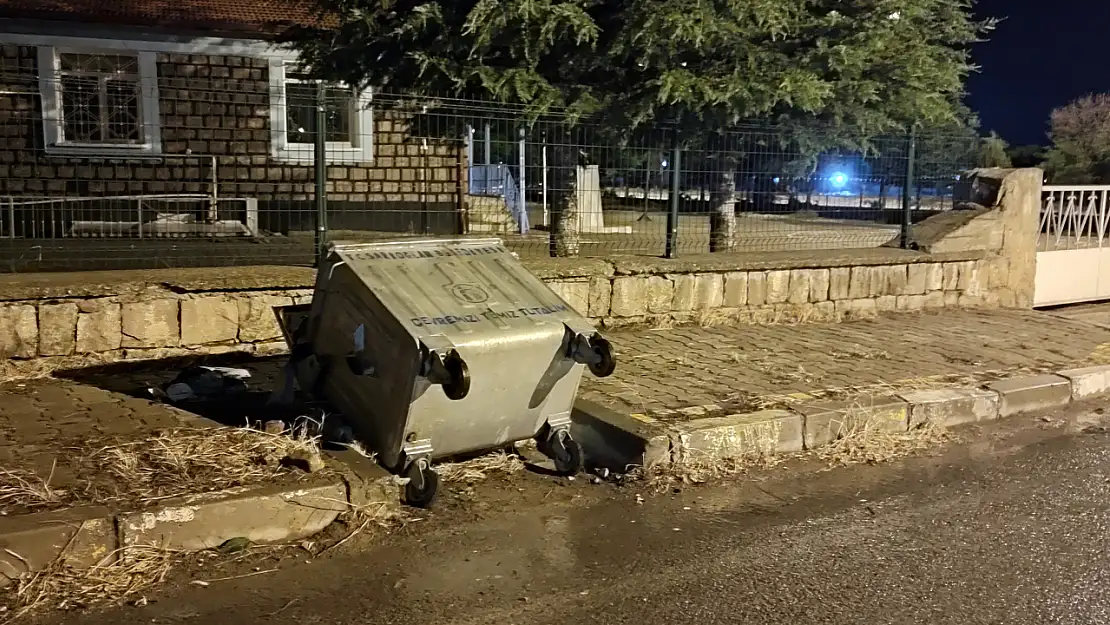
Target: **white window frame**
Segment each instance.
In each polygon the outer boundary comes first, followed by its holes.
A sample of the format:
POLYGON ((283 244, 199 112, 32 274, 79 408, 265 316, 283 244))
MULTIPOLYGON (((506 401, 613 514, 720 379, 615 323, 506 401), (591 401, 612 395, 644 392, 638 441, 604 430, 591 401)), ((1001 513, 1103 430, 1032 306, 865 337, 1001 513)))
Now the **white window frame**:
MULTIPOLYGON (((300 164, 313 164, 315 160, 313 143, 290 143, 287 128, 287 107, 286 84, 292 82, 310 82, 305 80, 287 78, 288 61, 273 57, 269 60, 271 156, 279 161, 300 164)), ((327 162, 338 164, 372 163, 374 158, 372 91, 368 89, 356 94, 352 100, 353 113, 351 117, 350 129, 352 142, 326 142, 327 162)))
POLYGON ((158 87, 157 80, 157 53, 150 51, 123 52, 118 50, 53 46, 38 46, 37 54, 45 149, 48 154, 69 155, 124 156, 160 154, 162 150, 158 87), (136 57, 139 80, 140 96, 139 108, 144 142, 135 144, 88 143, 66 141, 64 137, 64 115, 60 75, 60 54, 101 54, 113 56, 127 53, 136 57))

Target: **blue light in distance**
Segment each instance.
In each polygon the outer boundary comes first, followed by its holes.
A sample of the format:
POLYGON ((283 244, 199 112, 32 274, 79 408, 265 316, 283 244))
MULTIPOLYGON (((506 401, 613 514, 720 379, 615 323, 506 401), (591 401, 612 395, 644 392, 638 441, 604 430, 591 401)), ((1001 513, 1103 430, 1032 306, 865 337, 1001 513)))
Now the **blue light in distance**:
POLYGON ((777 177, 777 176, 773 178, 773 183, 775 184, 779 184, 780 182, 780 177, 777 177))
POLYGON ((847 185, 848 180, 848 176, 841 172, 836 172, 831 176, 830 180, 833 186, 838 188, 842 188, 847 185))

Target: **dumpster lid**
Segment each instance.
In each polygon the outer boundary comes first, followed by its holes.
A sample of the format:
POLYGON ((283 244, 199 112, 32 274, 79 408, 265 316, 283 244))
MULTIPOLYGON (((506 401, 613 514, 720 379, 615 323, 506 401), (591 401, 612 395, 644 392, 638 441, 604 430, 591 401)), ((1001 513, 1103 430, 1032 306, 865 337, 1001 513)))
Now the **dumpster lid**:
POLYGON ((353 244, 335 244, 331 246, 330 263, 343 262, 374 294, 384 306, 417 334, 445 334, 532 327, 575 320, 574 326, 580 326, 586 322, 545 284, 533 274, 496 238, 439 238, 398 240, 353 244))

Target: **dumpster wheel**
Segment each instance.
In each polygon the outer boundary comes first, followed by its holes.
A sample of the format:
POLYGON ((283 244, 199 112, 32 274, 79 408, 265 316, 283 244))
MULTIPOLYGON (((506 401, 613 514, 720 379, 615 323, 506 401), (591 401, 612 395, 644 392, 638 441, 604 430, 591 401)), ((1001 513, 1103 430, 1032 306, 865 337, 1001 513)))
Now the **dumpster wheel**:
POLYGON ((561 476, 573 476, 581 472, 583 465, 583 451, 580 444, 572 438, 567 430, 560 430, 551 437, 548 444, 556 472, 561 476))
POLYGON ((471 381, 470 376, 469 369, 466 363, 457 352, 452 351, 450 355, 444 360, 444 365, 450 377, 449 381, 443 384, 443 389, 447 397, 452 400, 460 400, 466 397, 469 393, 471 381))
POLYGON ((600 378, 610 376, 615 370, 615 358, 611 344, 608 340, 600 336, 595 336, 589 341, 590 346, 598 358, 596 362, 590 363, 588 366, 592 374, 600 378))
POLYGON ((405 503, 413 507, 424 508, 430 507, 436 497, 439 485, 439 476, 429 465, 427 460, 419 460, 410 464, 405 472, 405 477, 410 479, 404 490, 404 497, 405 503))

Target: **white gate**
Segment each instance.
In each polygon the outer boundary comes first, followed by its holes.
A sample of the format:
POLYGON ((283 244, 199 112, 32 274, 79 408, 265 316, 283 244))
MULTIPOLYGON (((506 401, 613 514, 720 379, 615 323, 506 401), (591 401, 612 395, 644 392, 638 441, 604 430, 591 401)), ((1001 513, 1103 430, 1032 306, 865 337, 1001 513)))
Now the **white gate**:
POLYGON ((1110 186, 1063 186, 1047 185, 1043 189, 1038 246, 1034 301, 1034 306, 1049 306, 1110 299, 1110 242, 1107 237, 1110 220, 1110 186))

